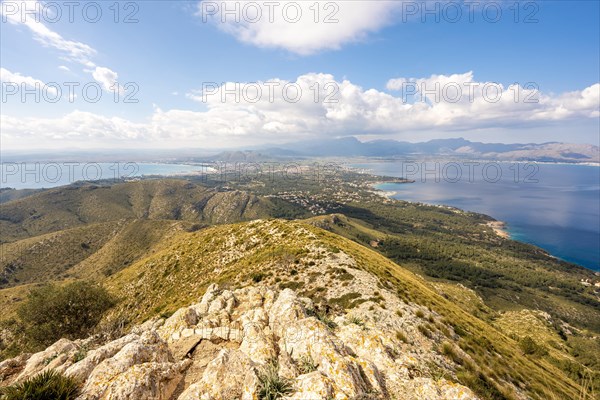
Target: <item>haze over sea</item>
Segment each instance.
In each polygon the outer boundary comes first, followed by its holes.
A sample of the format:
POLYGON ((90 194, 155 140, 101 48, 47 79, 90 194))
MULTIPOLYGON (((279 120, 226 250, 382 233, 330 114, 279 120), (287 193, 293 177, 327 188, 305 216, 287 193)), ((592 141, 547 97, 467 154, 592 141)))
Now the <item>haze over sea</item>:
POLYGON ((191 175, 208 172, 211 168, 203 165, 197 165, 166 163, 156 163, 114 162, 110 163, 104 162, 33 162, 23 163, 7 162, 0 164, 0 188, 33 189, 51 188, 70 184, 79 181, 110 180, 139 178, 145 176, 173 176, 187 174, 191 175))
POLYGON ((488 215, 505 222, 512 238, 539 246, 557 257, 600 272, 600 167, 584 165, 496 163, 485 170, 486 163, 482 162, 476 167, 458 162, 458 166, 441 163, 437 166, 433 163, 379 162, 381 163, 353 164, 358 168, 364 168, 375 174, 413 179, 415 184, 388 183, 377 185, 380 190, 396 192, 391 197, 408 201, 451 206, 488 215), (496 165, 501 167, 502 175, 498 178, 496 165))
MULTIPOLYGON (((447 205, 470 211, 486 214, 507 223, 507 228, 512 238, 539 246, 559 258, 579 264, 590 269, 600 271, 600 168, 596 166, 557 164, 490 163, 471 164, 460 162, 436 163, 392 162, 374 162, 351 165, 357 168, 364 168, 375 174, 413 179, 414 184, 386 183, 378 185, 378 189, 394 193, 392 197, 403 200, 440 205, 447 205)), ((206 173, 206 167, 197 165, 151 163, 80 163, 74 167, 67 163, 31 163, 23 164, 5 163, 0 165, 2 174, 1 187, 10 187, 19 189, 56 187, 80 180, 108 179, 120 177, 132 178, 147 175, 158 175, 169 176, 183 174, 206 173), (57 178, 57 165, 60 172, 57 178)))

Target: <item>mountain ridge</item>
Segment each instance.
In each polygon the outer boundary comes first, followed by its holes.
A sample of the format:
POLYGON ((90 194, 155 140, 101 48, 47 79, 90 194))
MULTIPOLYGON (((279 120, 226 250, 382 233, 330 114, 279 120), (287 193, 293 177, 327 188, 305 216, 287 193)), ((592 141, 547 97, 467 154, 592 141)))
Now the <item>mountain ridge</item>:
MULTIPOLYGON (((187 335, 199 328, 200 319, 213 328, 237 329, 236 303, 246 304, 244 290, 257 290, 272 297, 293 295, 313 303, 294 314, 332 339, 350 347, 356 355, 336 352, 336 361, 355 371, 379 371, 391 387, 363 378, 343 381, 353 389, 324 385, 340 399, 379 399, 400 387, 435 399, 456 400, 448 390, 464 385, 466 399, 520 399, 576 398, 600 388, 600 359, 588 349, 600 348, 600 299, 592 283, 598 280, 592 271, 555 259, 539 248, 503 238, 492 229, 493 218, 448 207, 421 205, 386 198, 371 188, 375 177, 342 170, 325 181, 256 179, 223 182, 186 179, 156 179, 110 184, 80 184, 45 191, 1 204, 0 210, 3 238, 0 269, 7 281, 0 286, 0 357, 9 359, 0 366, 6 385, 17 378, 5 374, 18 368, 36 374, 48 366, 67 369, 81 361, 82 353, 101 354, 132 338, 136 348, 149 356, 140 364, 127 352, 106 356, 106 364, 123 363, 125 369, 116 374, 111 396, 141 388, 127 384, 132 373, 146 382, 159 382, 156 374, 166 373, 185 382, 181 394, 194 383, 206 393, 208 381, 187 370, 198 361, 192 348, 164 351, 165 346, 188 346, 187 335), (17 312, 32 290, 49 283, 59 288, 85 279, 105 287, 118 301, 97 327, 97 337, 68 339, 47 350, 22 343, 23 335, 17 312), (214 309, 233 302, 226 314, 197 314, 198 302, 213 287, 233 293, 216 301, 214 309), (375 340, 370 331, 392 347, 365 347, 351 338, 366 334, 365 341, 375 340), (388 358, 373 360, 369 354, 383 352, 400 363, 400 370, 386 368, 388 358), (162 366, 150 364, 154 353, 165 362, 162 366), (160 336, 164 329, 154 323, 178 328, 160 336), (326 334, 331 321, 340 328, 326 334), (394 373, 403 378, 392 385, 394 373)), ((246 363, 259 375, 267 361, 259 354, 244 353, 237 341, 209 335, 193 345, 212 349, 194 369, 206 371, 206 363, 227 364, 227 357, 246 363)), ((272 325, 261 325, 260 333, 270 339, 261 343, 295 371, 301 360, 292 355, 293 363, 285 356, 275 329, 281 322, 278 316, 272 325)), ((306 396, 306 380, 332 383, 332 370, 324 369, 308 377, 296 372, 290 376, 299 392, 306 396)), ((100 367, 92 358, 79 366, 100 367)), ((264 306, 253 315, 271 313, 264 306)), ((83 376, 96 383, 96 374, 83 376)), ((174 392, 161 399, 174 400, 174 392)), ((221 375, 225 370, 208 369, 221 375)))
POLYGON ((436 139, 425 142, 407 142, 392 140, 378 140, 362 142, 354 137, 293 143, 286 145, 281 145, 276 148, 265 148, 266 153, 272 156, 292 154, 296 156, 325 157, 329 156, 344 157, 390 157, 413 156, 446 156, 480 158, 493 160, 512 161, 576 162, 600 162, 600 147, 589 144, 575 144, 554 142, 515 144, 473 142, 462 138, 448 139, 436 139))
MULTIPOLYGON (((64 341, 34 356, 16 359, 12 363, 21 380, 48 367, 66 371, 84 371, 86 398, 124 398, 115 393, 148 393, 147 378, 131 380, 132 373, 142 377, 159 373, 166 367, 178 367, 177 380, 193 373, 178 393, 171 384, 162 386, 156 398, 167 399, 209 393, 217 398, 225 398, 226 379, 210 379, 206 372, 215 367, 199 360, 203 353, 194 354, 197 344, 205 341, 221 347, 210 353, 212 362, 228 364, 222 357, 242 357, 252 372, 278 358, 279 375, 286 376, 285 368, 295 369, 304 355, 309 354, 321 379, 331 384, 307 383, 301 371, 291 373, 297 395, 288 399, 303 399, 318 386, 336 398, 394 399, 402 393, 415 400, 426 394, 432 399, 518 399, 526 397, 545 399, 552 394, 571 399, 581 393, 579 385, 545 360, 533 360, 515 351, 518 342, 444 298, 425 280, 367 248, 338 235, 299 221, 256 220, 232 225, 221 225, 190 233, 182 233, 165 249, 109 277, 106 283, 107 289, 124 299, 107 318, 107 323, 124 319, 134 326, 125 340, 140 343, 136 351, 150 356, 137 356, 118 347, 110 352, 88 350, 89 356, 73 363, 72 353, 83 344, 64 341), (162 353, 169 365, 144 364, 162 353), (296 327, 314 333, 308 336, 290 336, 296 327), (46 365, 40 361, 56 353, 56 360, 46 365), (543 382, 548 370, 554 377, 552 384, 543 382), (124 364, 124 369, 112 370, 114 363, 124 364), (330 325, 322 310, 335 325, 330 325), (106 354, 101 359, 93 354, 106 354)), ((86 342, 93 349, 112 349, 124 340, 97 345, 91 339, 86 342)), ((257 394, 258 381, 235 389, 257 394)), ((229 368, 232 375, 242 372, 232 364, 229 368)), ((14 373, 4 378, 10 383, 15 379, 14 373)))

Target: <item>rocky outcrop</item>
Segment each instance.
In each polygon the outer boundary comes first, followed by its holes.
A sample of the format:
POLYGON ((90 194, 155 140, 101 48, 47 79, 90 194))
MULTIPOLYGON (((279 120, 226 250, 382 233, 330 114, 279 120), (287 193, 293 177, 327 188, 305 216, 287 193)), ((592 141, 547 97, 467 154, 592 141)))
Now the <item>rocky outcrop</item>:
POLYGON ((387 399, 470 400, 478 398, 469 390, 452 379, 454 367, 449 360, 436 352, 436 345, 441 339, 432 334, 424 335, 417 328, 421 320, 416 316, 419 306, 389 299, 385 307, 368 301, 345 313, 325 319, 317 313, 311 300, 300 297, 290 289, 280 291, 264 286, 255 286, 232 290, 223 290, 212 284, 199 302, 179 310, 166 320, 153 320, 136 327, 127 335, 80 354, 84 341, 61 340, 42 352, 30 356, 26 355, 0 363, 0 372, 5 382, 20 382, 51 367, 82 380, 82 393, 78 400, 123 399, 187 400, 258 399, 266 371, 275 369, 275 378, 288 382, 291 389, 285 398, 289 400, 336 399, 387 399), (444 370, 445 379, 427 371, 433 367, 444 370))

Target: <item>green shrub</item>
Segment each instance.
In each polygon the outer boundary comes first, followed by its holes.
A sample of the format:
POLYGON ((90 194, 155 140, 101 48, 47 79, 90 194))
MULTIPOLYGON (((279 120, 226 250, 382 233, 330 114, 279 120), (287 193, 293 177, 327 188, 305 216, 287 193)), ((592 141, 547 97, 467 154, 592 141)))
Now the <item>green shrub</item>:
POLYGON ((86 358, 88 352, 88 348, 87 346, 83 346, 78 349, 78 351, 74 354, 73 358, 73 362, 76 363, 86 358))
POLYGON ((254 283, 258 283, 262 281, 266 276, 264 273, 260 272, 256 272, 251 275, 251 279, 252 279, 254 283))
POLYGON ((0 389, 0 400, 71 400, 76 398, 80 392, 80 383, 76 380, 53 370, 49 370, 40 374, 21 383, 0 389))
POLYGON ((286 281, 288 282, 283 282, 279 284, 279 288, 282 290, 288 288, 293 290, 297 290, 303 287, 304 283, 302 282, 286 281))
POLYGON ((25 301, 18 309, 18 315, 25 328, 25 334, 35 345, 47 346, 64 337, 71 339, 76 339, 88 336, 101 319, 104 313, 115 304, 114 300, 104 288, 87 282, 80 281, 68 284, 63 287, 48 285, 32 290, 25 301))
POLYGON ((449 358, 454 362, 458 364, 462 364, 465 362, 464 361, 460 355, 458 354, 454 345, 448 342, 444 342, 441 347, 441 353, 449 358))
POLYGON ((492 400, 511 400, 511 398, 504 395, 493 381, 491 380, 485 375, 481 373, 473 371, 462 370, 456 373, 459 382, 473 390, 478 395, 482 398, 492 400))
POLYGON ((354 308, 355 307, 367 300, 361 299, 362 295, 356 292, 349 292, 351 293, 346 293, 340 297, 336 298, 329 299, 329 304, 333 305, 338 306, 345 310, 354 308))
POLYGON ((519 342, 519 346, 524 354, 531 355, 543 356, 548 354, 547 350, 542 346, 536 343, 531 337, 528 336, 524 338, 519 342))
POLYGON ((293 392, 293 387, 290 379, 280 377, 278 373, 278 364, 275 362, 270 362, 259 374, 259 399, 264 400, 274 400, 279 399, 293 392))
POLYGON ((445 342, 442 345, 441 350, 442 354, 443 354, 451 358, 454 358, 455 350, 454 352, 454 348, 451 343, 445 342))

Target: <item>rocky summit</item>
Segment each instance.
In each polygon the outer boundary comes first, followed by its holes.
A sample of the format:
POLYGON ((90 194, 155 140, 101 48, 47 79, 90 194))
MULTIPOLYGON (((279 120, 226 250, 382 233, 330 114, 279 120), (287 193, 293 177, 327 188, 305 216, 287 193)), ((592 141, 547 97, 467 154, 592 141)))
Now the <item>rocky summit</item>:
POLYGON ((73 341, 62 339, 41 352, 9 359, 0 364, 0 376, 4 385, 19 382, 51 369, 77 378, 83 385, 79 400, 116 399, 196 400, 201 399, 259 399, 267 379, 275 379, 288 385, 286 400, 330 399, 432 399, 465 400, 478 398, 470 389, 452 381, 452 364, 435 350, 439 338, 427 336, 419 331, 419 312, 428 311, 385 295, 390 310, 379 308, 376 313, 367 311, 373 302, 364 302, 349 313, 330 320, 321 315, 309 298, 300 297, 291 289, 275 290, 266 286, 255 285, 233 290, 222 289, 213 283, 197 303, 181 308, 168 318, 152 319, 131 329, 131 333, 103 344, 98 344, 95 337, 73 341))

